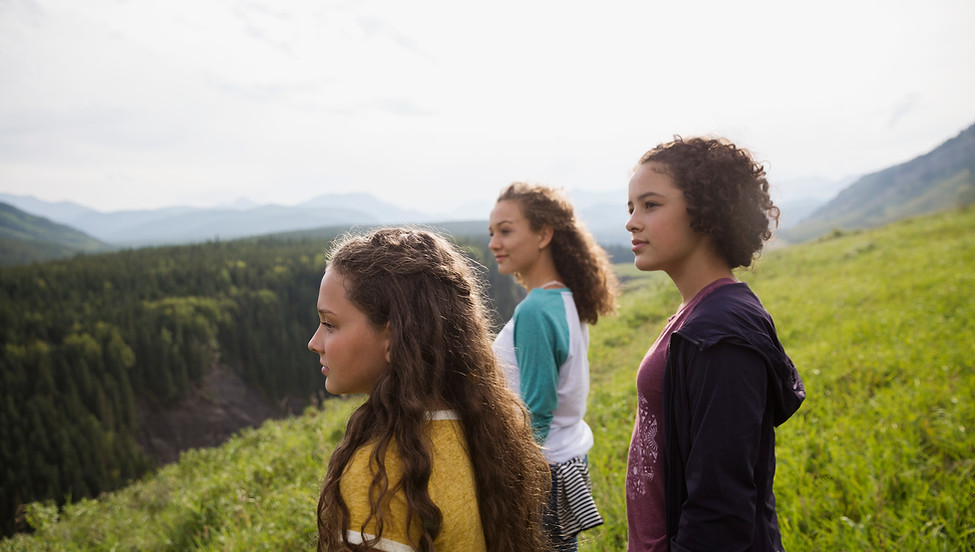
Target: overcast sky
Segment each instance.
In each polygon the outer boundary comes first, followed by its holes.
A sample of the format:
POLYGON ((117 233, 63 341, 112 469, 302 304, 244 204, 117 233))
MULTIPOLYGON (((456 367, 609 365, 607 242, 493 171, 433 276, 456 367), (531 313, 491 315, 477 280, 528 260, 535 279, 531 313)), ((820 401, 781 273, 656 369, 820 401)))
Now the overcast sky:
POLYGON ((289 0, 212 1, 208 0, 0 0, 0 192, 75 202, 104 211, 177 205, 216 205, 246 198, 256 202, 291 205, 328 192, 369 192, 386 201, 431 212, 452 209, 472 201, 492 202, 503 185, 514 180, 544 182, 574 190, 624 190, 631 167, 645 150, 676 135, 717 134, 727 136, 765 160, 780 200, 804 194, 796 180, 816 176, 835 179, 877 171, 927 152, 975 122, 975 3, 971 0, 713 1, 574 1, 289 0))

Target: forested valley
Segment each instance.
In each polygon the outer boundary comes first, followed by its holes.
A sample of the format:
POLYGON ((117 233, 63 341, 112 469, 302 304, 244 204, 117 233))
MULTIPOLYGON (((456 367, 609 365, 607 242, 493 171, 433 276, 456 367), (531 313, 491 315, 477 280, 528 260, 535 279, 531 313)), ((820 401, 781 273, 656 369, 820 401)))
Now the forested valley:
MULTIPOLYGON (((18 509, 31 501, 50 500, 60 504, 114 490, 156 468, 161 462, 139 445, 139 409, 175 405, 218 366, 230 371, 271 401, 288 400, 300 406, 324 395, 323 379, 306 344, 318 321, 315 305, 326 249, 335 232, 293 237, 272 237, 131 250, 0 269, 0 329, 3 351, 0 361, 0 532, 6 536, 17 530, 18 509)), ((518 299, 518 288, 510 277, 500 277, 488 251, 486 236, 454 239, 481 266, 498 322, 508 317, 518 299)))

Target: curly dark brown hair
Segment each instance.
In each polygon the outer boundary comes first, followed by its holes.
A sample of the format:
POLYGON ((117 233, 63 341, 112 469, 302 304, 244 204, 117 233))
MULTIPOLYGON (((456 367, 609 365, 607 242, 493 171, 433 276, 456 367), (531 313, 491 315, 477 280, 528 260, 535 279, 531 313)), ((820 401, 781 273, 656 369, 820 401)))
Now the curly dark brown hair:
POLYGON ((547 226, 554 230, 550 246, 555 267, 567 287, 571 290, 580 319, 594 325, 600 316, 615 313, 619 285, 606 252, 574 214, 574 209, 562 190, 544 185, 514 182, 503 189, 496 201, 514 201, 519 205, 532 230, 536 232, 547 226))
POLYGON ((657 146, 644 154, 638 164, 654 163, 672 179, 675 186, 682 190, 688 206, 692 230, 712 236, 714 247, 731 268, 748 267, 759 254, 765 241, 771 238, 773 225, 777 228, 780 211, 770 198, 765 168, 753 159, 752 153, 722 138, 697 137, 686 139, 676 136, 674 140, 657 146))
POLYGON ((442 516, 427 487, 432 468, 431 445, 423 433, 429 405, 443 404, 459 414, 476 480, 478 506, 488 552, 527 552, 542 548, 541 513, 550 488, 550 470, 533 438, 528 414, 517 396, 508 390, 492 349, 481 284, 468 261, 457 247, 433 232, 412 228, 387 228, 364 235, 346 235, 334 245, 327 266, 345 277, 347 297, 378 327, 388 325, 390 332, 390 367, 379 377, 366 402, 351 415, 344 438, 331 454, 318 506, 319 551, 370 550, 370 543, 359 545, 348 543, 349 512, 340 492, 341 475, 357 450, 366 446, 378 468, 370 488, 361 491, 369 494, 380 538, 386 513, 381 507, 389 493, 402 492, 411 518, 406 522, 419 528, 418 542, 411 543, 419 551, 431 551, 442 526, 442 516), (387 451, 394 448, 403 461, 402 481, 388 481, 385 464, 387 451))

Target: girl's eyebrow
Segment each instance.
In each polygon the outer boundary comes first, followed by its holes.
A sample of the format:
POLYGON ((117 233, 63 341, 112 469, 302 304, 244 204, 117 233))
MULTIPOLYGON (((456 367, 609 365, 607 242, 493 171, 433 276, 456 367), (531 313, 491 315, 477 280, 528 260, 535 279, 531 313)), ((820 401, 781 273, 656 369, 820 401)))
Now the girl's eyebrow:
MULTIPOLYGON (((664 195, 653 191, 648 191, 641 194, 637 197, 637 201, 640 201, 652 196, 659 197, 665 197, 664 195)), ((632 201, 628 201, 627 204, 632 206, 633 202, 632 201)))
POLYGON ((514 223, 510 220, 507 219, 499 221, 492 225, 489 225, 488 229, 490 232, 492 228, 499 227, 504 224, 512 224, 514 223))

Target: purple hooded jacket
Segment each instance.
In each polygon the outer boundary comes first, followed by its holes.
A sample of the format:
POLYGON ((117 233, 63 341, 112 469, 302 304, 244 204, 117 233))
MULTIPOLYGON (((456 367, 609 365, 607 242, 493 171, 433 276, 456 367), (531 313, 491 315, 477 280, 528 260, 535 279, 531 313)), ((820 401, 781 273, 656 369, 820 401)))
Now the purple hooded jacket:
POLYGON ((771 316, 745 283, 722 285, 698 304, 682 327, 671 337, 663 386, 663 446, 668 539, 671 551, 782 551, 773 490, 775 466, 775 428, 797 411, 805 396, 804 387, 796 369, 779 342, 771 316))

